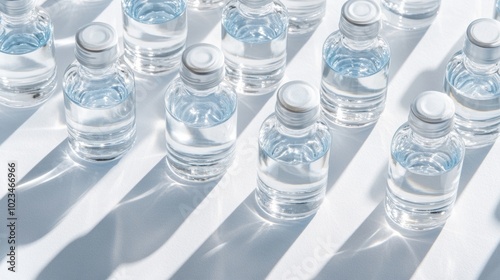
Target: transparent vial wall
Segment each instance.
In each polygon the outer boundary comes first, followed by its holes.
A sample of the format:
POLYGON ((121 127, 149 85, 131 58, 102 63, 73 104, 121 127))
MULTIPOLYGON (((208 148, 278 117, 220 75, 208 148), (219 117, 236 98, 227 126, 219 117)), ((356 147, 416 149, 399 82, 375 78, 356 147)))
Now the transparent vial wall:
POLYGON ((183 55, 178 77, 171 82, 165 93, 167 161, 171 169, 181 178, 196 181, 206 181, 216 179, 223 175, 233 161, 237 127, 237 94, 223 81, 224 73, 223 54, 217 47, 207 44, 195 44, 186 49, 183 55))
POLYGON ((55 49, 53 35, 53 27, 50 17, 43 9, 36 7, 34 0, 21 0, 17 1, 0 1, 0 104, 12 107, 31 107, 41 104, 51 96, 57 84, 56 75, 55 49))
POLYGON ((425 28, 432 24, 438 13, 441 4, 441 0, 380 0, 381 2, 382 12, 385 22, 394 27, 401 29, 412 30, 425 28))
POLYGON ((443 225, 450 215, 457 195, 458 187, 465 150, 462 140, 453 130, 454 105, 452 100, 442 92, 429 92, 421 93, 412 103, 407 123, 403 124, 395 133, 392 141, 385 202, 385 212, 390 221, 402 228, 412 230, 429 230, 443 225))
POLYGON ((271 115, 263 122, 259 134, 259 151, 258 174, 256 197, 257 203, 262 210, 272 217, 283 219, 300 219, 314 214, 321 204, 325 195, 328 172, 331 138, 327 125, 320 121, 319 95, 316 89, 304 82, 295 81, 284 84, 277 92, 277 100, 275 113, 271 115))
POLYGON ((92 161, 103 161, 112 160, 120 157, 131 148, 135 140, 136 130, 135 95, 135 86, 133 73, 124 65, 118 64, 117 39, 113 28, 106 23, 93 23, 79 29, 76 36, 76 48, 75 52, 76 60, 65 71, 63 85, 65 113, 68 132, 68 139, 71 149, 81 158, 92 161))
POLYGON ((278 86, 284 76, 287 56, 286 51, 288 20, 286 9, 281 2, 270 0, 232 0, 225 5, 222 14, 222 49, 225 57, 226 73, 226 79, 240 94, 257 95, 273 92, 278 86))
POLYGON ((125 52, 123 57, 126 63, 136 71, 151 74, 166 72, 175 69, 178 65, 185 46, 187 34, 187 14, 186 10, 187 6, 185 0, 122 0, 122 6, 124 35, 124 46, 125 52))

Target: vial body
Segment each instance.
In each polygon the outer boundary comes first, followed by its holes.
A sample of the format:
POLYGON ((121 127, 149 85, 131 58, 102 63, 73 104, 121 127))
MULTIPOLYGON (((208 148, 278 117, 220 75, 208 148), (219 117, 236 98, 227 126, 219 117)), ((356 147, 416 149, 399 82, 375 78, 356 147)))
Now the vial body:
POLYGON ((388 180, 385 202, 385 210, 388 218, 401 227, 412 230, 426 230, 435 228, 443 225, 451 213, 456 197, 464 154, 464 147, 460 137, 453 132, 445 136, 434 139, 423 137, 413 132, 410 126, 406 123, 398 129, 393 138, 391 146, 391 157, 389 165, 388 180))
POLYGON ((65 113, 68 131, 68 138, 71 149, 81 158, 92 161, 103 161, 112 160, 120 157, 131 148, 135 141, 136 129, 135 88, 133 75, 128 68, 117 64, 101 69, 89 69, 74 61, 65 72, 63 84, 65 113))
POLYGON ((253 95, 264 94, 274 91, 278 86, 284 75, 286 63, 286 51, 288 20, 286 9, 279 1, 263 1, 253 0, 257 2, 266 2, 262 5, 252 6, 245 2, 253 2, 250 0, 232 0, 225 5, 222 14, 222 50, 225 57, 226 79, 239 93, 253 95))
POLYGON ((498 64, 479 64, 472 61, 461 51, 453 56, 447 65, 445 77, 445 91, 454 101, 456 109, 455 122, 456 129, 464 141, 465 145, 469 148, 479 148, 493 144, 497 139, 500 132, 500 77, 498 64))
POLYGON ((307 33, 312 31, 319 25, 323 18, 325 14, 326 4, 326 0, 311 0, 307 1, 301 0, 282 0, 281 2, 285 5, 288 11, 289 17, 289 23, 288 30, 289 34, 302 34, 307 33))
POLYGON ((172 170, 180 177, 188 180, 201 181, 207 181, 216 179, 222 176, 233 161, 237 127, 237 97, 235 92, 224 83, 205 89, 194 89, 184 84, 181 78, 176 78, 168 87, 165 98, 166 114, 166 123, 167 161, 172 170))
POLYGON ((321 103, 323 114, 328 123, 348 127, 360 127, 370 125, 377 121, 384 109, 388 82, 388 73, 390 61, 390 50, 388 44, 380 37, 364 41, 348 39, 341 32, 337 31, 328 37, 323 48, 323 69, 321 87, 321 103))
POLYGON ((124 60, 130 67, 139 72, 151 74, 159 73, 169 71, 173 69, 179 64, 180 58, 185 47, 187 32, 187 23, 186 2, 183 0, 122 0, 124 36, 124 60))
POLYGON ((49 16, 43 9, 35 8, 24 14, 12 16, 0 13, 0 103, 12 107, 29 107, 39 105, 48 99, 53 92, 57 84, 56 75, 55 49, 53 37, 53 27, 49 16))
POLYGON ((257 183, 256 196, 258 204, 264 212, 273 217, 283 219, 299 219, 309 216, 317 211, 325 196, 328 171, 331 137, 327 127, 323 122, 318 122, 304 129, 298 130, 292 130, 281 124, 274 113, 264 121, 260 130, 259 139, 258 179, 257 183))
POLYGON ((400 29, 418 29, 428 27, 434 20, 439 10, 440 6, 441 0, 381 0, 381 4, 382 12, 385 18, 384 20, 390 25, 400 29))
POLYGON ((190 8, 198 10, 207 10, 220 8, 225 4, 226 0, 187 0, 187 3, 189 7, 190 8))

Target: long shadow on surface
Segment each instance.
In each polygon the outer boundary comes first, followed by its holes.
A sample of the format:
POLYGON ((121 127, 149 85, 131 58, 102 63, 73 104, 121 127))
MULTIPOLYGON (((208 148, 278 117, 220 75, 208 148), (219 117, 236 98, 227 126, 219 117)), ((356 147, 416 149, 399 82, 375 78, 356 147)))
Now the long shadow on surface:
POLYGON ((48 0, 41 5, 50 15, 52 19, 54 27, 54 36, 56 40, 75 36, 76 31, 81 27, 90 23, 113 1, 111 0, 92 1, 84 0, 48 0))
MULTIPOLYGON (((473 176, 476 172, 491 149, 493 147, 491 146, 481 148, 477 149, 467 149, 465 154, 458 190, 458 198, 462 192, 469 183, 473 176)), ((469 186, 474 188, 479 186, 469 186)))
MULTIPOLYGON (((16 214, 19 218, 17 222, 20 229, 17 233, 16 243, 19 245, 31 243, 41 238, 53 229, 80 198, 87 192, 113 167, 115 163, 107 163, 93 164, 80 161, 77 163, 72 158, 70 149, 66 140, 61 143, 52 151, 25 176, 18 184, 16 191, 17 204, 16 209, 16 214)), ((2 197, 0 205, 6 205, 6 197, 2 197)))
POLYGON ((320 272, 315 279, 360 279, 410 279, 440 233, 440 229, 405 237, 391 227, 385 219, 383 203, 380 203, 370 215, 344 244, 320 272))
POLYGON ((330 154, 329 171, 327 186, 327 191, 330 190, 349 164, 373 130, 374 126, 373 125, 365 128, 348 128, 337 126, 332 127, 330 130, 332 137, 332 142, 330 154))
POLYGON ((485 267, 484 267, 482 272, 478 279, 483 280, 496 280, 500 279, 500 243, 499 243, 494 251, 485 267))
MULTIPOLYGON (((309 40, 312 36, 313 32, 308 33, 299 35, 288 35, 287 40, 287 63, 290 63, 294 58, 297 54, 309 40)), ((321 49, 320 49, 316 51, 321 51, 321 49)))
POLYGON ((218 182, 213 182, 192 186, 187 186, 173 180, 174 176, 169 169, 164 158, 122 199, 118 205, 86 235, 75 240, 62 250, 40 274, 38 279, 107 279, 120 264, 134 262, 142 259, 150 255, 163 245, 218 182))
MULTIPOLYGON (((187 46, 198 43, 203 42, 209 33, 218 25, 220 25, 221 15, 221 9, 217 9, 205 11, 196 11, 188 8, 188 34, 187 38, 186 45, 187 46)), ((219 44, 214 44, 217 46, 219 44)))
POLYGON ((311 219, 274 224, 263 219, 256 211, 257 207, 254 196, 253 191, 246 199, 205 242, 175 274, 172 279, 264 279, 308 224, 311 219))

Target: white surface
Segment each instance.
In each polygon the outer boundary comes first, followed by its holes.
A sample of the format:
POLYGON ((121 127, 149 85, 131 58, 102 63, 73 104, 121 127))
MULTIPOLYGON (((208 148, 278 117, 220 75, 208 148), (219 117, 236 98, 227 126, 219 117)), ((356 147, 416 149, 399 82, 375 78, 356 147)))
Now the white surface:
MULTIPOLYGON (((386 108, 381 118, 373 128, 362 130, 334 130, 327 197, 318 213, 307 221, 287 223, 270 223, 260 217, 255 208, 254 191, 256 183, 257 133, 261 123, 274 110, 275 96, 243 97, 239 100, 237 159, 219 183, 189 186, 175 181, 165 165, 163 91, 174 74, 157 77, 137 77, 137 141, 133 149, 117 162, 99 165, 77 164, 69 157, 61 87, 44 106, 29 110, 0 109, 0 218, 0 248, 0 279, 212 279, 303 279, 315 277, 322 279, 500 279, 500 143, 466 154, 458 199, 452 216, 441 230, 405 237, 390 228, 385 221, 382 204, 384 194, 390 142, 393 133, 407 118, 410 103, 417 94, 425 90, 442 90, 444 70, 448 59, 462 46, 466 28, 473 19, 493 16, 494 1, 443 0, 440 13, 431 27, 424 32, 405 33, 394 30, 383 30, 392 50, 391 77, 386 108), (17 191, 17 273, 7 271, 6 162, 17 160, 19 185, 17 191)), ((73 60, 74 35, 77 29, 91 21, 105 21, 120 30, 121 24, 119 0, 47 0, 42 4, 54 18, 59 81, 66 66, 73 60)), ((286 81, 303 79, 318 88, 321 76, 321 47, 327 36, 337 29, 342 1, 327 0, 327 17, 313 34, 289 39, 286 81)), ((220 45, 219 13, 201 13, 189 12, 189 44, 204 42, 220 45)))

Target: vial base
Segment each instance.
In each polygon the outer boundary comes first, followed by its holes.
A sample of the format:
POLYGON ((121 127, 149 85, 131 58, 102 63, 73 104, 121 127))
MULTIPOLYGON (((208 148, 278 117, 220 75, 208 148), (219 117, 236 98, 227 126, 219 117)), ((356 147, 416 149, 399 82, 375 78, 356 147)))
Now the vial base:
POLYGON ((465 144, 466 148, 473 149, 485 147, 494 144, 500 134, 500 116, 490 119, 479 121, 469 120, 465 119, 458 115, 455 115, 455 126, 456 130, 461 137, 465 144))
POLYGON ((15 84, 10 82, 10 85, 4 85, 0 83, 0 104, 10 107, 25 108, 37 106, 43 103, 49 99, 52 95, 56 87, 57 83, 55 70, 52 75, 46 80, 41 83, 26 85, 16 86, 11 84, 15 84))
POLYGON ((381 0, 381 10, 383 19, 385 23, 395 28, 405 30, 418 30, 430 26, 435 19, 439 10, 440 5, 440 1, 433 0, 429 1, 412 1, 418 3, 400 3, 406 1, 386 0, 381 0))
POLYGON ((314 191, 304 192, 288 192, 280 191, 268 186, 258 177, 257 186, 255 194, 257 203, 263 212, 274 218, 288 220, 302 219, 310 216, 316 213, 324 198, 326 190, 324 186, 321 186, 314 191))
POLYGON ((321 106, 323 118, 328 124, 331 127, 335 125, 345 127, 364 127, 372 125, 377 122, 385 107, 385 94, 379 98, 372 100, 353 100, 347 99, 337 96, 330 95, 328 96, 322 94, 321 99, 321 106))
POLYGON ((189 8, 202 11, 203 10, 211 10, 215 9, 222 8, 225 3, 225 0, 187 0, 189 8))

